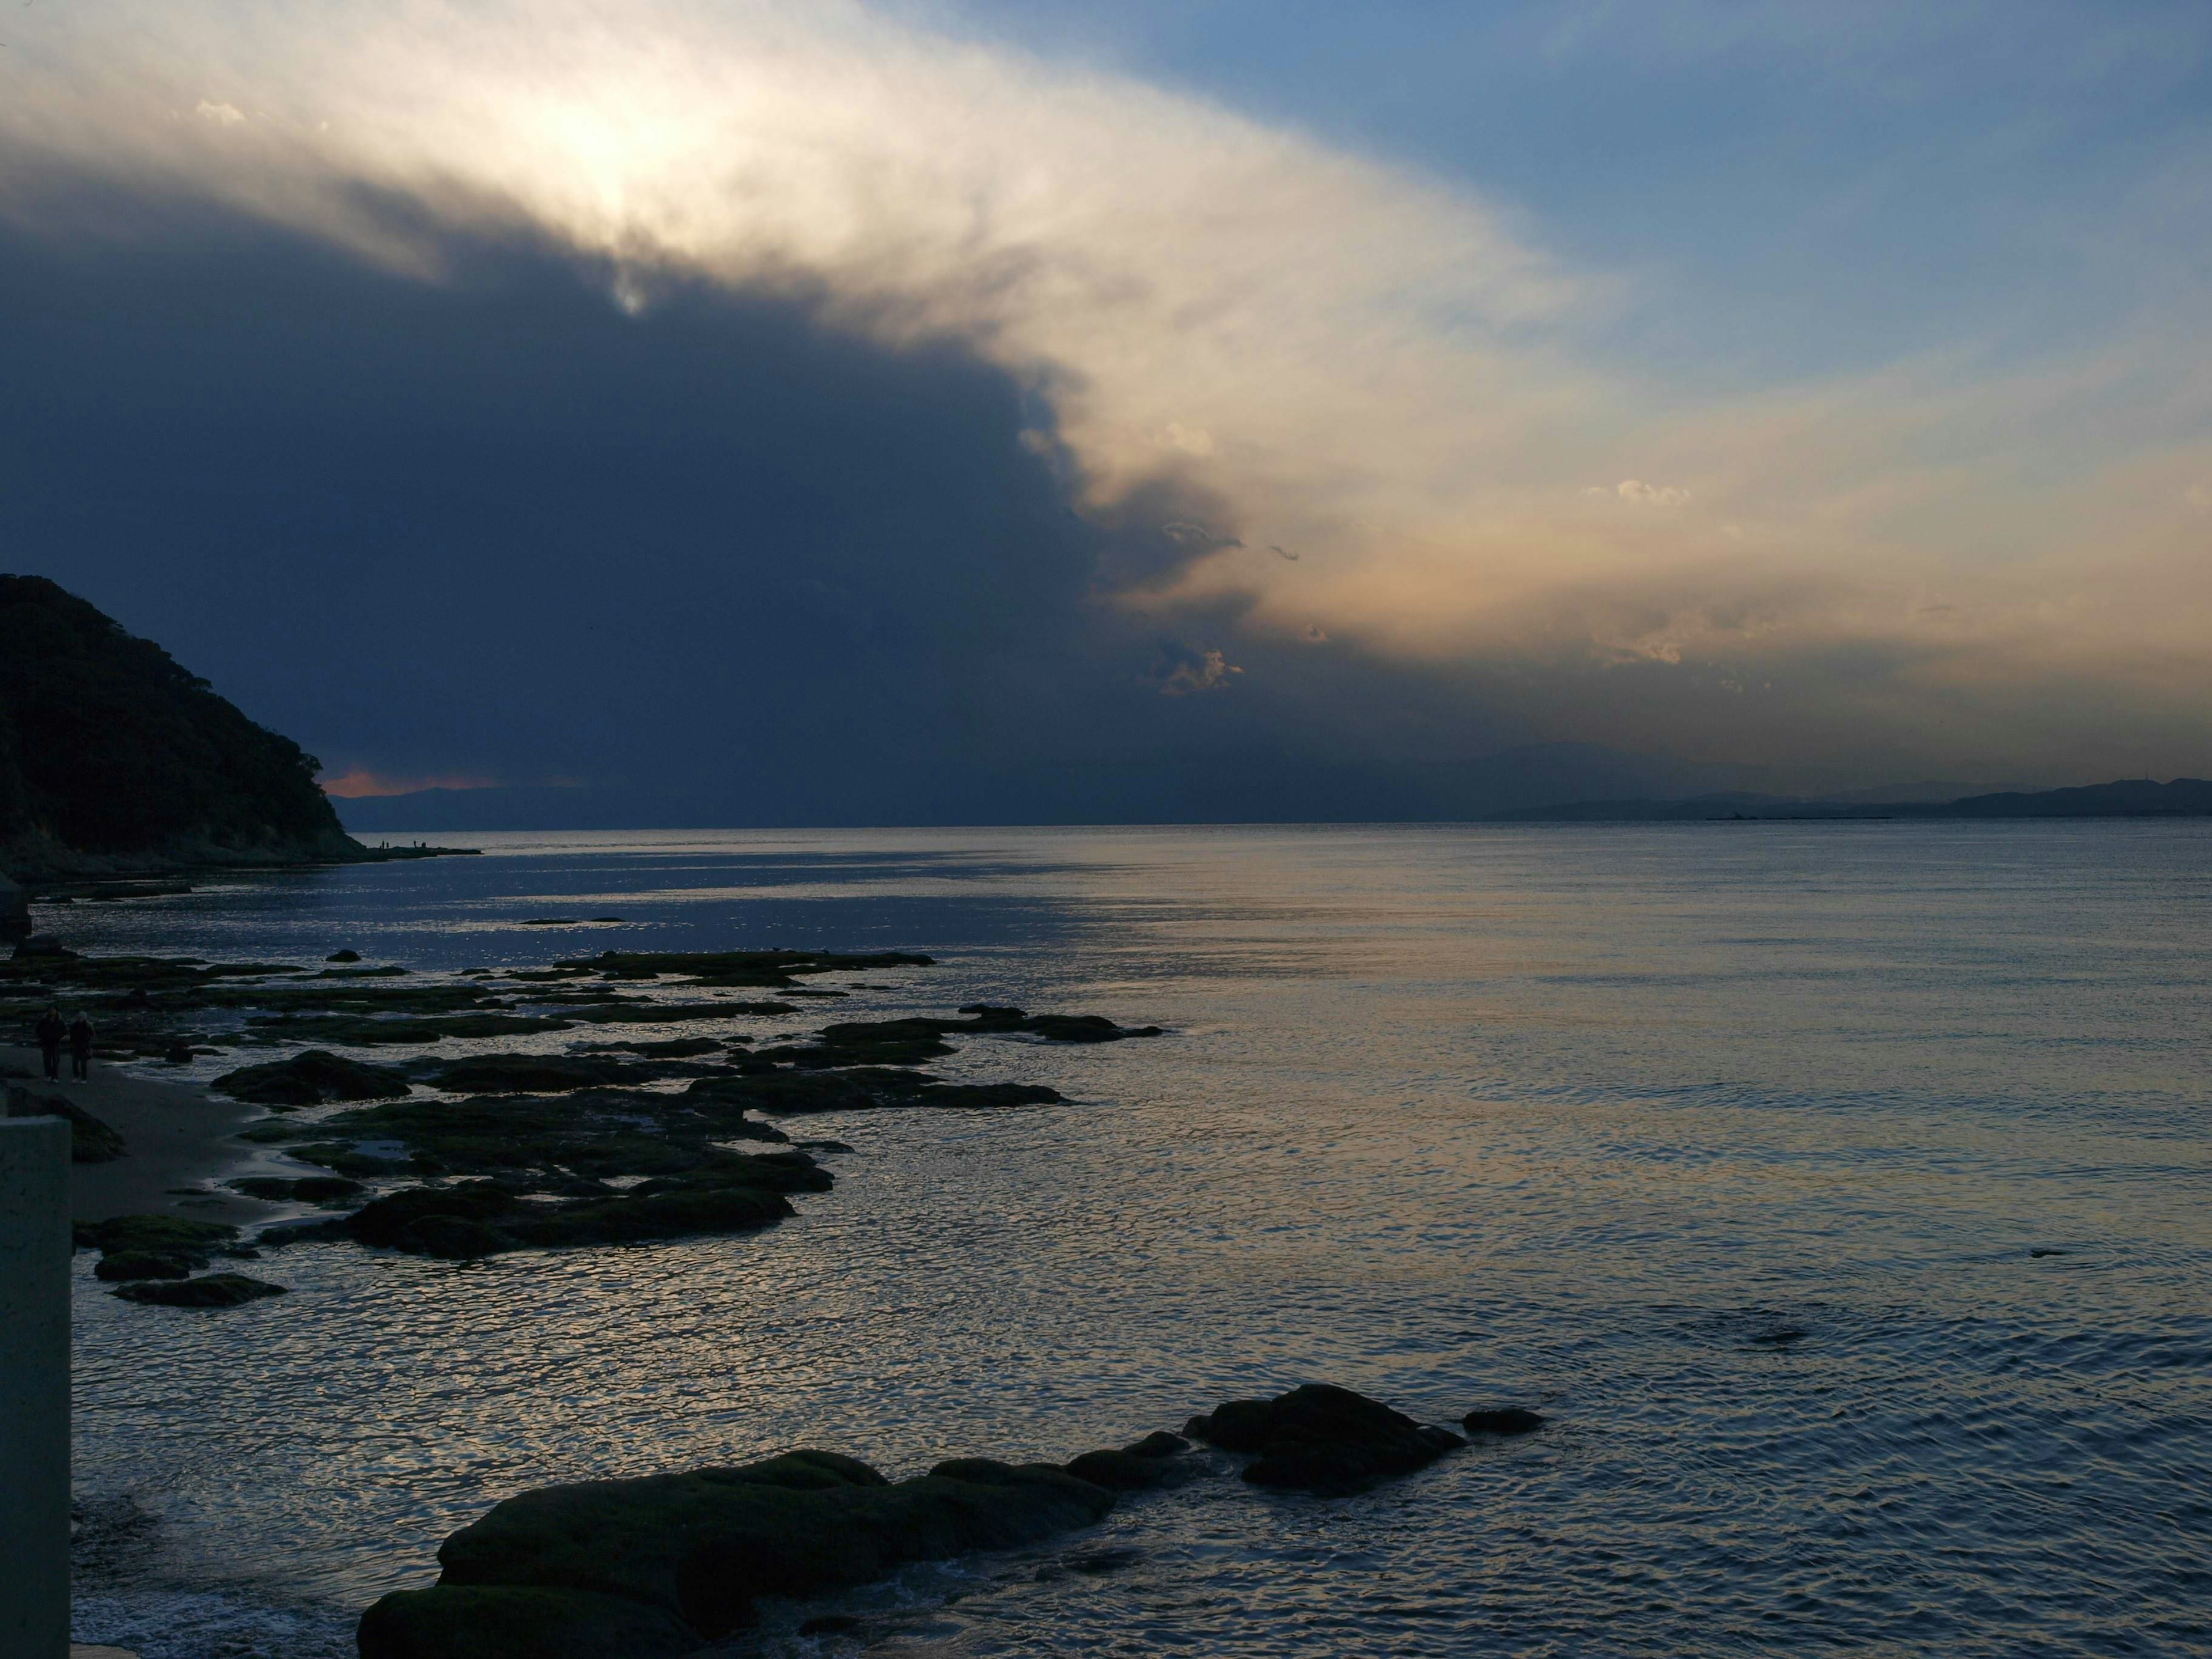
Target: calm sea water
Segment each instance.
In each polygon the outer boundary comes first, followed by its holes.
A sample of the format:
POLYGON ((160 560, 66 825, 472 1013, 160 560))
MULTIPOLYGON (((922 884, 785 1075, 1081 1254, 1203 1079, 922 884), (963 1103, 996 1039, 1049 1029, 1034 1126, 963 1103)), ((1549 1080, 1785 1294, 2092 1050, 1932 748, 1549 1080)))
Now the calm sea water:
MULTIPOLYGON (((125 1306, 78 1270, 77 1486, 91 1515, 77 1632, 170 1659, 311 1659, 347 1653, 358 1609, 387 1589, 428 1582, 441 1538, 520 1487, 831 1446, 903 1474, 951 1454, 1058 1458, 1167 1425, 1220 1400, 1329 1379, 1444 1422, 1478 1404, 1540 1404, 1553 1425, 1346 1502, 1266 1496, 1224 1477, 1129 1502, 1096 1531, 1033 1553, 933 1566, 840 1602, 885 1655, 2185 1654, 2212 1649, 2212 835, 2203 823, 1260 829, 486 837, 483 859, 325 872, 64 916, 79 945, 305 959, 339 948, 443 971, 615 946, 921 948, 941 967, 873 975, 839 1012, 944 1011, 978 998, 1166 1024, 1170 1036, 1085 1050, 973 1041, 944 1073, 1049 1080, 1071 1104, 997 1115, 883 1112, 830 1120, 839 1186, 768 1235, 450 1265, 311 1245, 276 1259, 285 1299, 216 1316, 125 1306), (520 928, 526 916, 621 915, 623 929, 520 928)), ((850 1652, 788 1633, 809 1607, 782 1610, 738 1653, 850 1652)))

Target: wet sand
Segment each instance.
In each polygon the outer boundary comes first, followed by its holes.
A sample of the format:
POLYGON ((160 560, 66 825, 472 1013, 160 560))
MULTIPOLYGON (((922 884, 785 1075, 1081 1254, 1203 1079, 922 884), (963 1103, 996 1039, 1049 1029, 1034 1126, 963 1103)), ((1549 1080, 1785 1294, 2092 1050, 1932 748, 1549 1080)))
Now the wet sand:
POLYGON ((211 1096, 201 1086, 139 1079, 95 1060, 86 1082, 70 1081, 65 1056, 61 1081, 46 1082, 36 1048, 0 1047, 0 1086, 16 1085, 39 1095, 61 1094, 124 1135, 126 1155, 109 1163, 71 1165, 72 1218, 99 1221, 118 1214, 172 1212, 237 1223, 260 1221, 278 1212, 277 1206, 206 1189, 208 1182, 266 1164, 252 1148, 229 1138, 246 1122, 263 1115, 262 1109, 211 1096))

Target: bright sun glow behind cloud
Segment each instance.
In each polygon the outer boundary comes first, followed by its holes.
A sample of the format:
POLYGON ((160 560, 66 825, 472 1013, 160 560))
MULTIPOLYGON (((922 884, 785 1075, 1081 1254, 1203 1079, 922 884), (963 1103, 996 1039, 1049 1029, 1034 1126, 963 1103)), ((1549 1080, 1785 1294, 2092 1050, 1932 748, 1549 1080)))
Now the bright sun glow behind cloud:
MULTIPOLYGON (((1993 744, 2024 709, 2149 710, 2194 742, 2208 686, 2200 639, 2212 615, 2197 482, 2212 471, 2206 373, 2177 362, 2155 318, 2120 331, 2093 357, 1996 375, 1972 361, 1876 365, 1850 381, 1689 398, 1602 358, 1595 343, 1625 285, 1547 256, 1521 222, 1457 189, 1147 86, 891 26, 849 4, 286 4, 270 0, 78 0, 24 15, 0 74, 0 208, 52 216, 52 179, 80 173, 227 206, 312 233, 428 282, 440 279, 438 230, 514 228, 558 239, 602 268, 611 302, 641 310, 671 276, 818 295, 836 325, 890 343, 953 334, 1031 384, 1103 511, 1150 479, 1179 477, 1222 506, 1205 555, 1129 605, 1244 605, 1245 628, 1419 658, 1567 665, 1721 665, 1735 690, 1801 682, 1788 713, 1802 741, 1871 726, 1905 731, 1948 699, 1949 743, 1993 744)), ((1602 735, 1686 745, 1682 732, 1636 728, 1632 712, 1602 735)), ((1601 696, 1562 715, 1595 736, 1601 696)))

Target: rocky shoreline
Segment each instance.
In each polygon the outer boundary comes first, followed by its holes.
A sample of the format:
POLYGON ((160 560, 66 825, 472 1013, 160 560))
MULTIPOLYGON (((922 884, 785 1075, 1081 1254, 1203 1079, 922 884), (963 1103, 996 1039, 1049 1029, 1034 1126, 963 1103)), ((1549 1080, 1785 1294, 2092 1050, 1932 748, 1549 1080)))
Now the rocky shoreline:
MULTIPOLYGON (((1230 1401, 1188 1420, 1182 1436, 1159 1430, 1126 1447, 1089 1451, 1062 1464, 1011 1464, 980 1456, 945 1460, 919 1476, 892 1482, 863 1462, 836 1452, 802 1449, 748 1464, 532 1489, 504 1500, 441 1545, 435 1585, 388 1594, 364 1613, 357 1636, 362 1659, 678 1659, 755 1623, 764 1598, 809 1601, 880 1579, 908 1564, 1030 1544, 1099 1522, 1127 1496, 1237 1470, 1246 1485, 1328 1498, 1346 1497, 1418 1470, 1468 1443, 1462 1434, 1413 1419, 1347 1389, 1309 1383, 1269 1401, 1230 1401), (1227 1457, 1194 1456, 1195 1440, 1227 1457)), ((1519 1412, 1515 1430, 1477 1429, 1498 1413, 1474 1412, 1467 1419, 1470 1431, 1526 1432, 1543 1419, 1519 1412)))
MULTIPOLYGON (((787 1124, 833 1110, 1045 1109, 1066 1098, 1043 1084, 952 1082, 922 1068, 969 1041, 1086 1045, 1164 1036, 1161 1028, 979 1002, 949 1015, 832 1020, 803 1033, 747 1030, 881 987, 823 979, 933 966, 921 954, 792 951, 607 952, 526 969, 430 975, 336 951, 321 965, 85 956, 40 943, 0 963, 0 1019, 25 1018, 57 994, 92 1008, 108 1057, 237 1055, 210 1089, 260 1111, 235 1139, 285 1159, 287 1171, 228 1177, 230 1193, 319 1212, 257 1228, 173 1212, 118 1214, 79 1223, 78 1245, 100 1252, 94 1273, 128 1302, 176 1309, 220 1310, 285 1296, 268 1278, 285 1246, 319 1240, 459 1261, 510 1252, 756 1231, 793 1214, 792 1195, 835 1188, 823 1158, 849 1149, 837 1140, 794 1139, 787 1124)), ((762 1597, 809 1600, 869 1583, 911 1563, 1026 1545, 1097 1522, 1127 1497, 1234 1472, 1254 1488, 1338 1498, 1418 1471, 1467 1442, 1344 1389, 1310 1383, 1270 1401, 1227 1401, 1182 1425, 1050 1465, 958 1457, 896 1482, 848 1455, 803 1449, 744 1465, 536 1489, 508 1498, 444 1543, 435 1585, 386 1595, 364 1614, 357 1636, 362 1659, 678 1659, 754 1623, 762 1597)), ((1468 1413, 1468 1433, 1525 1433, 1542 1419, 1512 1407, 1468 1413)))
POLYGON ((34 939, 0 965, 0 1016, 27 1023, 56 996, 93 1012, 104 1059, 192 1059, 258 1048, 291 1052, 222 1074, 212 1091, 267 1110, 235 1139, 288 1160, 299 1173, 234 1178, 231 1192, 335 1212, 245 1234, 234 1224, 165 1215, 92 1218, 80 1241, 103 1254, 98 1273, 130 1299, 180 1306, 231 1307, 283 1288, 240 1273, 205 1274, 216 1255, 251 1259, 305 1239, 337 1240, 458 1261, 521 1249, 608 1244, 755 1231, 793 1215, 791 1195, 834 1188, 817 1156, 847 1149, 835 1140, 796 1140, 774 1121, 833 1111, 889 1109, 1001 1109, 1061 1103, 1060 1091, 1039 1084, 948 1082, 921 1065, 954 1054, 954 1036, 1084 1045, 1161 1036, 1160 1028, 978 1003, 951 1016, 831 1022, 810 1034, 763 1039, 742 1027, 852 994, 811 981, 933 965, 927 955, 803 951, 609 952, 528 969, 427 976, 337 951, 321 966, 132 956, 86 957, 34 939), (575 1031, 566 1053, 481 1046, 575 1031), (391 1055, 374 1062, 321 1044, 391 1055))

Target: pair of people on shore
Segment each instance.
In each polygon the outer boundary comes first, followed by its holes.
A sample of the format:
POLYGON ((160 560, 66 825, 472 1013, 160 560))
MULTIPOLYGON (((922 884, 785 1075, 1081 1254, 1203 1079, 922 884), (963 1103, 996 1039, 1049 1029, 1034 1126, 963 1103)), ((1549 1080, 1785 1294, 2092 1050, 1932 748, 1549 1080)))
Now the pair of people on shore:
POLYGON ((51 1006, 35 1027, 46 1077, 49 1081, 58 1080, 61 1047, 66 1039, 70 1053, 72 1079, 78 1080, 88 1079, 94 1035, 93 1028, 87 1016, 80 1012, 73 1022, 65 1025, 58 1008, 51 1006))

